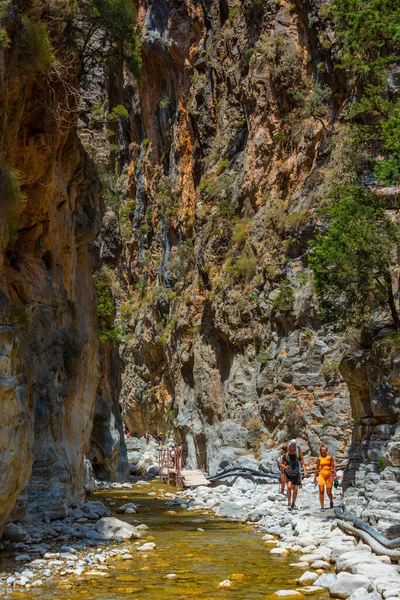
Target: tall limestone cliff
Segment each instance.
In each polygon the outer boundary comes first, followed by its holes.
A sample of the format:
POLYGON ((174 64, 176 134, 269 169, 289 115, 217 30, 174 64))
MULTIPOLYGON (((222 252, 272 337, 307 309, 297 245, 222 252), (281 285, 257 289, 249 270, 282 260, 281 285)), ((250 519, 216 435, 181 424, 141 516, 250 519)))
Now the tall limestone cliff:
POLYGON ((65 516, 70 506, 80 504, 85 498, 84 464, 91 445, 94 415, 101 419, 104 438, 94 462, 104 477, 126 476, 126 457, 118 399, 120 376, 118 353, 106 342, 99 343, 97 300, 92 274, 101 264, 99 245, 95 240, 102 224, 103 202, 98 168, 78 137, 77 118, 82 112, 82 92, 79 88, 79 57, 66 56, 65 35, 71 20, 68 3, 60 2, 55 6, 26 2, 16 11, 10 2, 2 16, 2 45, 0 67, 1 88, 0 255, 0 455, 0 532, 14 508, 13 519, 54 518, 65 516))
MULTIPOLYGON (((327 229, 320 209, 333 186, 361 182, 377 185, 362 147, 348 144, 347 120, 353 93, 345 69, 336 68, 343 51, 325 3, 244 0, 138 2, 138 18, 142 28, 143 77, 138 87, 127 76, 125 104, 130 114, 122 132, 126 150, 120 176, 127 193, 119 212, 125 252, 120 266, 122 289, 118 291, 119 316, 126 335, 123 355, 126 365, 122 393, 126 421, 131 431, 141 434, 148 428, 166 430, 183 441, 188 466, 205 466, 212 473, 234 461, 275 467, 280 445, 290 437, 297 436, 308 457, 315 457, 322 441, 341 463, 347 456, 354 418, 360 428, 360 396, 355 393, 349 366, 338 368, 343 356, 359 346, 359 331, 328 328, 320 320, 308 260, 309 241, 327 229)), ((393 435, 398 425, 398 407, 395 401, 387 412, 390 417, 375 420, 382 451, 370 458, 371 481, 399 478, 397 458, 387 470, 381 461, 390 444, 399 447, 393 435)), ((377 190, 393 207, 394 189, 381 189, 377 190)), ((353 436, 352 453, 364 434, 358 428, 353 436)), ((375 415, 365 407, 366 420, 375 415)), ((397 86, 394 73, 390 85, 397 86)))
POLYGON ((247 1, 242 3, 163 2, 140 3, 139 18, 142 24, 143 77, 139 88, 128 83, 126 105, 131 104, 126 173, 130 202, 126 202, 122 215, 125 240, 124 271, 125 295, 122 300, 121 317, 131 335, 123 355, 127 364, 122 394, 127 421, 132 431, 141 433, 147 428, 171 428, 183 440, 189 465, 205 465, 212 473, 234 460, 252 460, 248 452, 274 467, 279 445, 294 435, 302 439, 303 450, 315 457, 322 440, 340 460, 345 456, 351 425, 348 391, 337 370, 341 354, 339 341, 318 319, 307 260, 307 243, 320 229, 316 202, 327 174, 334 170, 333 148, 341 126, 330 121, 340 107, 343 82, 329 63, 331 31, 325 28, 318 5, 247 1), (310 93, 329 84, 334 90, 313 115, 308 106, 310 93))

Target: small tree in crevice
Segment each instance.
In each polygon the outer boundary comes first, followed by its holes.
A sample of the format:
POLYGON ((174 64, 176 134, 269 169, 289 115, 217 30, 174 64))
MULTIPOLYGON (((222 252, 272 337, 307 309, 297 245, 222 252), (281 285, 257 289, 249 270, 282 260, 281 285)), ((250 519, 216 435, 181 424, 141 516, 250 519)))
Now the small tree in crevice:
POLYGON ((359 187, 348 187, 336 190, 336 197, 329 210, 329 225, 325 235, 320 235, 312 242, 309 263, 313 271, 315 289, 320 303, 321 317, 327 322, 338 322, 343 325, 361 325, 385 307, 389 307, 396 328, 400 329, 400 322, 395 303, 390 270, 391 264, 398 260, 400 249, 400 230, 386 215, 381 200, 375 197, 359 187))

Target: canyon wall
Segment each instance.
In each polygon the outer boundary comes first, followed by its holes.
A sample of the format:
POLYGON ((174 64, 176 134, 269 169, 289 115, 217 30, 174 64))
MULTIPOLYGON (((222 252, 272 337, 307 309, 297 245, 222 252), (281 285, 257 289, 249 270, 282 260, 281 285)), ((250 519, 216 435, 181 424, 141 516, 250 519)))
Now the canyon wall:
POLYGON ((127 80, 125 104, 130 110, 130 133, 126 140, 128 162, 125 173, 129 197, 122 216, 125 240, 121 318, 129 338, 123 352, 126 365, 122 394, 125 416, 131 432, 166 430, 183 441, 188 467, 205 466, 211 473, 235 461, 275 468, 280 444, 296 436, 308 457, 315 457, 322 441, 341 463, 345 457, 351 433, 350 397, 338 369, 343 350, 342 341, 319 321, 307 257, 308 243, 323 227, 318 211, 326 180, 341 177, 347 157, 340 157, 342 123, 333 117, 340 111, 346 89, 342 72, 333 69, 334 37, 320 3, 194 1, 161 2, 139 4, 138 16, 142 26, 143 73, 140 87, 127 80), (310 107, 311 81, 330 88, 329 98, 314 115, 310 107))
MULTIPOLYGON (((71 506, 81 504, 85 498, 84 464, 90 449, 94 415, 100 414, 103 432, 111 438, 94 461, 104 478, 125 477, 127 464, 118 399, 120 380, 120 364, 117 351, 106 343, 99 344, 97 301, 92 275, 101 263, 98 244, 95 240, 101 227, 104 207, 98 168, 82 144, 77 129, 78 100, 81 96, 75 71, 62 69, 63 65, 51 58, 44 20, 14 13, 10 4, 7 23, 10 42, 1 50, 0 71, 1 158, 0 247, 0 454, 0 532, 13 510, 12 519, 55 519, 66 515, 71 506)), ((60 4, 57 25, 66 6, 60 4)))

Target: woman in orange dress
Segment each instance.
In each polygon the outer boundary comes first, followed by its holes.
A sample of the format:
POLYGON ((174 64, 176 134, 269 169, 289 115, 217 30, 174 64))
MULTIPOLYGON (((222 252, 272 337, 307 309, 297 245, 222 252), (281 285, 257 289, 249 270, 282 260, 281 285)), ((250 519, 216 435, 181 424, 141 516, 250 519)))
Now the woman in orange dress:
POLYGON ((316 466, 314 481, 315 484, 318 476, 319 495, 320 497, 321 510, 324 510, 324 489, 326 485, 326 491, 330 501, 330 508, 334 507, 333 500, 332 491, 333 479, 336 479, 336 469, 334 460, 332 456, 328 455, 327 447, 322 445, 320 448, 320 456, 317 461, 316 466))

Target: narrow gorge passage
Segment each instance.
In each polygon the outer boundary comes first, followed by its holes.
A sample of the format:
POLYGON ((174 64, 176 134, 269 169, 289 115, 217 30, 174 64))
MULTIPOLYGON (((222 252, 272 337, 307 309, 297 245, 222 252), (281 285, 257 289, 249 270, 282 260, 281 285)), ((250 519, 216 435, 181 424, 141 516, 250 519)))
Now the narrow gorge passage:
MULTIPOLYGON (((188 598, 202 598, 207 599, 233 597, 239 599, 264 599, 278 589, 290 589, 303 568, 292 568, 288 565, 299 560, 299 554, 293 553, 287 557, 274 557, 269 554, 272 545, 264 546, 261 533, 256 533, 252 527, 213 516, 207 511, 191 511, 177 507, 172 508, 167 505, 164 493, 174 497, 176 490, 159 483, 144 486, 134 486, 133 490, 105 490, 95 493, 90 499, 103 501, 114 513, 119 506, 131 502, 139 506, 136 515, 114 515, 130 523, 138 519, 148 526, 140 541, 127 541, 118 545, 95 545, 91 548, 80 542, 69 544, 78 550, 77 558, 87 557, 93 566, 80 576, 68 573, 69 569, 64 560, 63 569, 53 573, 53 578, 48 578, 45 587, 16 592, 3 592, 0 597, 5 599, 22 598, 33 600, 122 600, 129 598, 136 600, 184 600, 188 598), (140 553, 137 548, 148 542, 154 543, 157 548, 140 553), (233 584, 230 590, 218 589, 219 583, 230 578, 233 584)), ((58 552, 62 546, 61 541, 47 549, 49 553, 58 552)), ((47 568, 58 567, 55 555, 47 568)), ((3 559, 0 563, 0 575, 7 563, 3 559)), ((34 562, 24 568, 36 570, 34 562)), ((327 597, 325 593, 313 596, 317 599, 327 597)), ((11 569, 13 561, 10 557, 8 563, 11 569)))
POLYGON ((106 600, 201 597, 303 600, 308 595, 355 600, 400 600, 399 548, 383 547, 333 514, 334 507, 396 546, 400 528, 400 0, 0 0, 0 561, 0 597, 45 600, 90 597, 106 600), (186 492, 190 507, 164 506, 157 477, 164 475, 159 446, 170 467, 178 452, 187 471, 201 472, 202 485, 186 492), (317 489, 307 477, 297 497, 278 495, 278 484, 248 482, 248 473, 285 471, 289 491, 300 483, 300 467, 310 474, 325 459, 317 489), (203 477, 236 467, 236 477, 212 488, 203 477), (133 500, 143 506, 123 508, 113 517, 118 504, 133 500))

